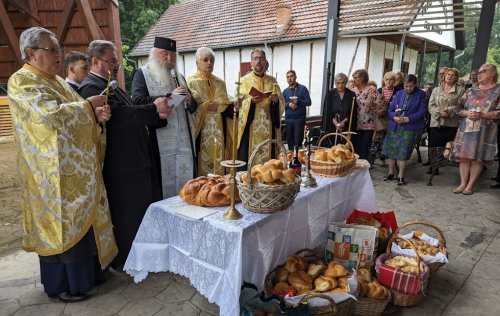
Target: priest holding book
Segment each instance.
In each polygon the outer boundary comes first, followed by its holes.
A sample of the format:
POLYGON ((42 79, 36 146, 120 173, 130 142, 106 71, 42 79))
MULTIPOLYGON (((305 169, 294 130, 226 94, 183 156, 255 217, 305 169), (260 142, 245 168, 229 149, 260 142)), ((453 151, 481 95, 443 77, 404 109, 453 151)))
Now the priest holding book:
MULTIPOLYGON (((281 118, 284 112, 284 100, 279 86, 275 78, 265 73, 265 67, 267 62, 265 52, 260 49, 255 49, 251 54, 251 61, 252 71, 241 79, 240 93, 239 98, 243 100, 239 110, 238 133, 238 159, 244 161, 248 161, 249 157, 256 146, 267 139, 281 139, 280 124, 281 126, 281 118)), ((252 163, 254 165, 265 162, 276 155, 275 146, 265 145, 256 155, 252 163)))

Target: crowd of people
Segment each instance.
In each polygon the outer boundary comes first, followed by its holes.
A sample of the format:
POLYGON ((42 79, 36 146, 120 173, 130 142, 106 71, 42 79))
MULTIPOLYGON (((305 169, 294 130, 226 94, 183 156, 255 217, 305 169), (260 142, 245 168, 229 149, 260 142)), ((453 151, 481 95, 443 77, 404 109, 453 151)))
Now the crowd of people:
MULTIPOLYGON (((18 150, 18 162, 23 198, 24 230, 23 248, 39 254, 42 285, 47 295, 66 301, 78 301, 86 298, 93 287, 105 279, 104 271, 109 268, 122 269, 144 214, 151 203, 176 195, 187 181, 197 176, 228 173, 219 163, 229 158, 247 162, 257 145, 268 139, 281 139, 281 119, 284 114, 288 149, 302 147, 307 109, 312 104, 308 89, 297 82, 297 73, 292 69, 286 73, 288 87, 282 91, 275 78, 267 73, 269 63, 264 50, 254 49, 250 56, 251 71, 240 79, 233 99, 229 98, 224 81, 214 75, 215 54, 209 47, 200 47, 196 53, 196 72, 185 77, 177 72, 175 40, 156 36, 147 64, 137 69, 132 82, 132 97, 113 83, 121 67, 115 44, 105 40, 93 40, 85 53, 69 52, 65 59, 66 81, 58 76, 63 53, 55 34, 40 26, 24 30, 19 40, 24 66, 9 78, 8 92, 18 150)), ((442 69, 441 85, 433 89, 421 90, 415 75, 389 72, 384 75, 383 86, 379 90, 364 69, 355 70, 350 83, 347 75, 340 73, 334 76, 335 88, 327 93, 323 103, 321 128, 324 133, 346 133, 360 159, 370 159, 374 152, 372 144, 378 142, 381 157, 388 159, 388 173, 384 181, 397 180, 397 185, 405 185, 406 164, 425 127, 429 126, 429 159, 435 159, 435 150, 454 140, 456 157, 460 162, 461 184, 452 192, 470 195, 484 165, 491 166, 497 149, 500 113, 500 86, 495 65, 485 64, 477 72, 477 80, 467 89, 458 83, 459 73, 455 68, 442 69)), ((254 154, 254 164, 262 163, 277 155, 277 148, 270 144, 254 154)), ((323 145, 335 145, 331 137, 323 145)), ((439 170, 430 168, 429 172, 437 174, 439 170)), ((500 174, 496 179, 500 185, 500 174)))

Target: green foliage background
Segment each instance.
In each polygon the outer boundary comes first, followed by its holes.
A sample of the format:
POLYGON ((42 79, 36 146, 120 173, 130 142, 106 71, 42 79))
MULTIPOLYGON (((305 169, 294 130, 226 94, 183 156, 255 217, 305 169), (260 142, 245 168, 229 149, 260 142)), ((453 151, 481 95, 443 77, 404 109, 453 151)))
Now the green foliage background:
POLYGON ((132 75, 136 67, 133 60, 128 59, 127 55, 132 48, 138 43, 147 32, 167 9, 171 5, 178 3, 178 0, 119 0, 119 7, 122 41, 123 63, 127 91, 131 92, 132 75))

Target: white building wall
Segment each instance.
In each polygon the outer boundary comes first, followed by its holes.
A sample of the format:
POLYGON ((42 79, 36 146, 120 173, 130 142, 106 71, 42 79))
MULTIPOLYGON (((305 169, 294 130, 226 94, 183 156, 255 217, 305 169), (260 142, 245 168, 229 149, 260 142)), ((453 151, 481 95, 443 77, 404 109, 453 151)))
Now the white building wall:
POLYGON ((364 38, 347 38, 339 39, 337 45, 336 66, 335 73, 341 72, 347 75, 352 80, 352 73, 356 70, 365 68, 366 53, 367 47, 367 38, 363 37, 364 38), (359 39, 359 45, 357 44, 359 39), (358 47, 356 51, 357 45, 358 47))
MULTIPOLYGON (((290 69, 296 70, 297 78, 297 82, 305 86, 311 91, 311 79, 312 75, 320 71, 322 69, 314 69, 310 68, 312 55, 311 53, 312 49, 316 43, 317 46, 319 42, 301 42, 299 43, 293 44, 293 51, 290 69)), ((284 87, 288 86, 284 77, 279 79, 284 81, 284 87)), ((316 102, 319 100, 315 97, 311 102, 316 102)), ((279 85, 281 86, 281 80, 279 85)))
POLYGON ((311 97, 312 103, 309 109, 308 115, 311 116, 321 115, 322 100, 321 100, 323 80, 324 69, 323 68, 325 52, 325 41, 316 41, 313 42, 311 62, 311 67, 312 71, 310 85, 311 88, 309 89, 311 97))
POLYGON ((286 71, 290 70, 292 59, 292 44, 287 44, 283 45, 275 46, 273 49, 274 55, 273 53, 272 63, 273 61, 272 68, 270 65, 270 70, 268 73, 276 78, 282 92, 288 85, 286 79, 286 71))
POLYGON ((384 56, 386 47, 386 43, 382 41, 371 39, 370 44, 369 61, 368 70, 369 78, 377 83, 377 87, 381 87, 382 83, 384 68, 384 60, 385 60, 384 56))
MULTIPOLYGON (((278 75, 277 79, 282 91, 287 87, 286 72, 290 69, 294 69, 298 77, 297 81, 309 88, 312 104, 309 110, 308 116, 320 115, 322 106, 323 66, 325 50, 325 40, 320 40, 285 44, 272 47, 259 46, 246 48, 238 48, 215 51, 216 57, 215 61, 214 74, 225 81, 228 94, 234 96, 241 62, 250 62, 250 55, 254 48, 260 48, 265 50, 270 66, 268 73, 274 76, 278 75)), ((352 78, 352 72, 358 69, 364 69, 368 63, 368 71, 371 80, 375 80, 380 88, 382 83, 384 62, 384 58, 393 59, 393 71, 399 71, 399 49, 398 45, 377 40, 371 39, 369 57, 369 62, 366 61, 367 37, 360 39, 357 51, 354 56, 358 39, 354 38, 340 39, 337 46, 336 63, 335 73, 343 72, 352 78)), ((196 72, 195 52, 178 54, 177 62, 179 72, 186 75, 196 72)), ((415 73, 418 52, 410 49, 405 49, 405 61, 410 61, 410 73, 415 73)), ((139 67, 147 63, 147 57, 139 58, 139 67)))
POLYGON ((225 77, 223 77, 223 72, 213 73, 217 76, 224 79, 226 84, 226 88, 228 93, 231 97, 235 95, 236 86, 235 83, 238 79, 238 75, 240 68, 240 54, 239 49, 230 49, 225 51, 225 77))

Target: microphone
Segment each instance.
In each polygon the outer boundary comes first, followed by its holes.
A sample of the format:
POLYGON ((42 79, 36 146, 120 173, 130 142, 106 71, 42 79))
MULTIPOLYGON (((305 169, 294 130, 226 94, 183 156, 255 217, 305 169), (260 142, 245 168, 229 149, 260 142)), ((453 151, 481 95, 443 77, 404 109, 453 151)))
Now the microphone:
POLYGON ((171 74, 172 78, 174 81, 176 87, 179 87, 179 81, 177 76, 177 72, 176 69, 171 69, 171 74))
POLYGON ((114 80, 112 80, 109 84, 109 86, 100 93, 100 95, 104 95, 107 91, 109 87, 110 90, 110 91, 115 90, 118 86, 118 81, 114 80))

